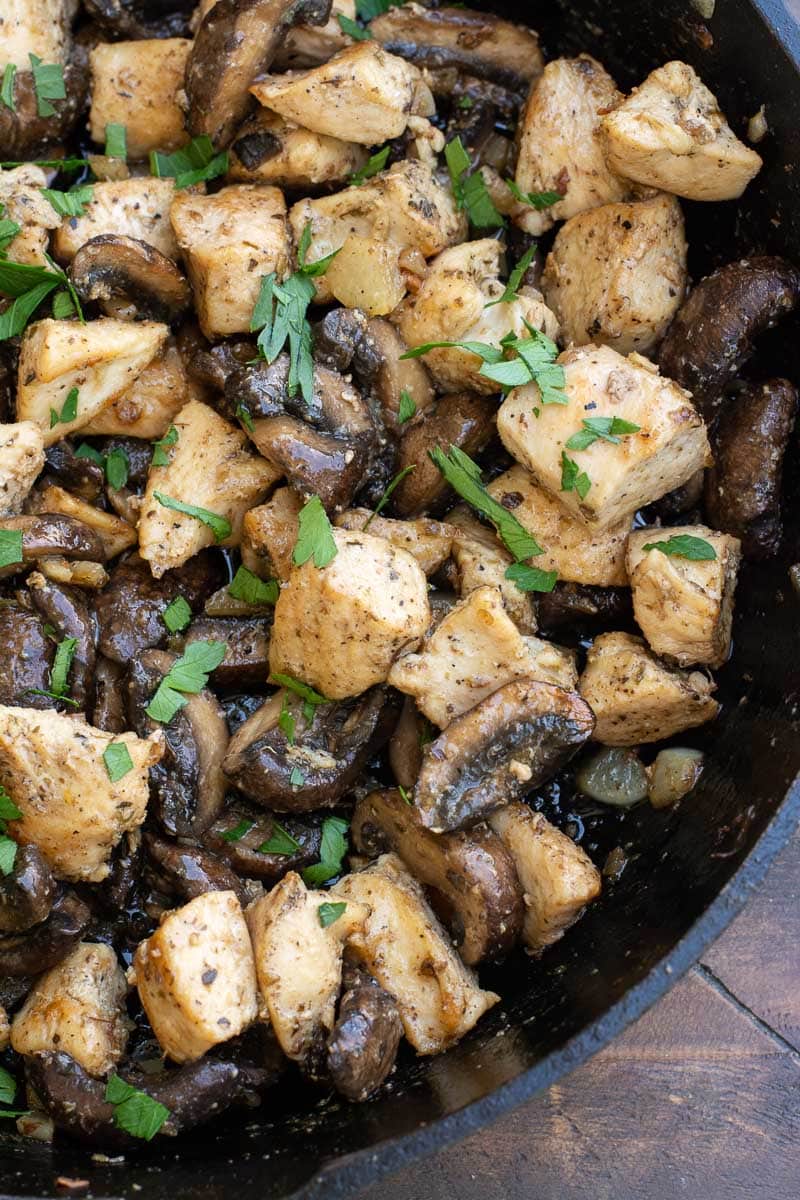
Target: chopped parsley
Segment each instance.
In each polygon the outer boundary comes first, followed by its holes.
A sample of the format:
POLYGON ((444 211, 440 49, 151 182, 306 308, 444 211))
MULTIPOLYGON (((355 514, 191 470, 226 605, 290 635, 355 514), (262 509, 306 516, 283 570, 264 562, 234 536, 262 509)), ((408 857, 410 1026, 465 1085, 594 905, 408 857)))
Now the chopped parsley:
POLYGON ((281 708, 278 719, 278 727, 283 733, 287 741, 288 745, 293 746, 295 742, 296 721, 289 705, 289 693, 285 692, 282 701, 281 708))
POLYGON ((240 840, 255 826, 255 822, 246 818, 242 818, 235 826, 219 835, 222 841, 229 842, 235 842, 240 840))
POLYGON ((362 531, 366 531, 373 520, 387 505, 393 493, 405 477, 416 469, 416 464, 411 464, 397 473, 386 488, 374 510, 367 519, 363 527, 362 531))
POLYGON ((357 171, 350 175, 348 182, 353 186, 360 186, 369 179, 380 173, 385 167, 389 157, 391 148, 387 145, 369 157, 367 163, 357 171))
POLYGON ((147 1094, 126 1083, 116 1073, 109 1077, 105 1092, 104 1100, 114 1106, 113 1120, 116 1126, 132 1136, 149 1142, 160 1130, 170 1115, 170 1110, 147 1094))
POLYGON ((77 638, 70 637, 62 640, 57 647, 50 678, 50 690, 52 695, 60 699, 66 695, 68 688, 67 680, 77 646, 77 638))
POLYGON ((558 579, 558 574, 556 570, 549 571, 520 562, 509 565, 504 576, 511 581, 522 591, 548 593, 552 591, 558 579))
POLYGON ((124 448, 116 447, 105 456, 105 473, 107 481, 114 490, 119 490, 127 484, 129 476, 130 464, 128 455, 124 448))
POLYGON ((127 744, 119 742, 112 742, 107 747, 102 756, 105 764, 109 779, 113 783, 117 782, 132 770, 134 765, 127 744))
POLYGON ((171 633, 179 633, 186 629, 192 620, 192 609, 184 597, 179 595, 174 598, 166 607, 161 615, 164 624, 171 633))
MULTIPOLYGON (((2 786, 0 786, 0 873, 7 876, 13 870, 17 851, 17 843, 6 834, 6 821, 15 820, 22 818, 22 813, 2 786)), ((14 1091, 7 1099, 2 1093, 3 1075, 0 1072, 0 1102, 9 1103, 13 1100, 14 1091)))
POLYGON ((164 467, 168 466, 170 462, 170 458, 166 451, 177 443, 179 436, 178 431, 174 425, 171 425, 165 435, 152 443, 154 448, 151 465, 155 467, 164 467))
POLYGON ((343 13, 337 13, 336 17, 342 31, 343 32, 357 41, 372 40, 372 33, 358 24, 343 13))
POLYGON ((166 495, 157 490, 152 493, 158 502, 164 507, 193 517, 210 528, 217 543, 224 541, 232 533, 232 526, 227 518, 204 508, 187 504, 166 495))
POLYGON ((21 226, 16 222, 1 215, 5 212, 5 206, 0 205, 0 255, 4 252, 21 231, 21 226))
POLYGON ((437 348, 460 348, 482 359, 483 364, 478 373, 483 377, 495 382, 504 393, 533 382, 538 385, 542 404, 568 404, 568 398, 564 391, 565 377, 563 367, 555 362, 558 352, 557 346, 548 337, 525 321, 528 337, 518 337, 511 331, 502 339, 498 347, 479 342, 465 341, 457 342, 447 341, 427 343, 406 351, 400 359, 420 357, 437 348), (510 353, 514 355, 511 359, 505 356, 510 353))
POLYGON ((46 64, 33 53, 28 53, 33 77, 33 82, 37 103, 37 112, 40 117, 54 116, 56 112, 50 101, 67 99, 62 67, 58 64, 46 64))
POLYGON ((291 769, 290 778, 290 785, 294 788, 302 787, 305 782, 305 775, 299 767, 295 766, 291 769))
POLYGON ((409 806, 413 806, 413 801, 409 796, 406 790, 402 785, 398 784, 397 789, 401 797, 405 803, 409 806))
POLYGON ((216 154, 210 138, 206 134, 194 138, 185 146, 170 154, 152 150, 149 156, 151 175, 158 177, 175 177, 175 189, 183 189, 201 182, 206 182, 225 174, 228 168, 228 150, 222 150, 216 154))
POLYGON ((16 112, 16 108, 14 96, 14 86, 17 69, 16 64, 8 63, 4 69, 0 91, 0 101, 9 109, 13 112, 16 112))
POLYGON ((52 314, 54 319, 58 320, 62 320, 72 316, 75 312, 75 305, 69 292, 65 290, 59 290, 54 294, 52 302, 52 314))
POLYGON ((555 191, 546 191, 534 193, 524 193, 513 180, 507 179, 506 184, 514 197, 518 202, 539 210, 543 210, 557 203, 564 198, 561 192, 555 191))
POLYGON ((274 818, 269 839, 258 847, 258 853, 271 854, 281 856, 290 856, 302 848, 300 843, 281 825, 274 818))
POLYGON ((127 132, 125 124, 109 123, 105 125, 105 157, 127 160, 127 132))
POLYGON ((480 469, 475 462, 458 447, 451 445, 448 455, 439 447, 434 447, 428 454, 452 488, 473 508, 493 524, 499 536, 516 561, 522 561, 542 554, 543 550, 512 513, 490 495, 483 484, 480 469))
POLYGON ((74 288, 65 273, 48 258, 49 268, 12 262, 0 254, 0 294, 13 299, 14 303, 0 315, 0 341, 17 336, 23 331, 31 316, 46 297, 57 288, 66 288, 79 319, 84 320, 74 288))
POLYGON ((583 501, 592 485, 589 477, 585 471, 581 471, 577 463, 568 457, 565 451, 561 453, 561 492, 568 492, 575 491, 583 501))
POLYGON ((0 568, 23 562, 23 535, 21 530, 14 530, 0 529, 0 568))
POLYGON ((326 928, 339 919, 345 911, 347 906, 346 902, 325 902, 318 907, 318 918, 322 928, 326 928))
POLYGON ((273 672, 270 676, 270 681, 294 693, 303 700, 303 716, 307 723, 313 723, 316 706, 325 705, 331 703, 328 699, 303 682, 288 675, 273 672))
POLYGON ((502 303, 510 303, 515 300, 523 277, 530 265, 536 252, 536 246, 534 243, 520 259, 512 271, 502 295, 496 299, 486 304, 486 308, 502 303))
POLYGON ((656 550, 668 556, 683 558, 692 561, 711 561, 717 558, 715 549, 707 540, 693 535, 683 534, 670 536, 666 541, 645 543, 643 547, 644 551, 656 550))
POLYGON ((79 217, 84 215, 87 206, 93 199, 94 188, 92 184, 85 184, 66 192, 47 188, 41 189, 43 195, 57 214, 62 217, 79 217))
POLYGON ((0 820, 4 821, 11 820, 16 820, 22 818, 22 812, 16 805, 4 787, 0 784, 0 820))
POLYGON ((313 887, 325 882, 341 873, 343 860, 347 852, 347 841, 346 834, 349 828, 348 821, 338 817, 329 817, 323 821, 320 854, 320 861, 304 869, 302 873, 305 883, 313 887))
POLYGON ((313 495, 301 509, 299 516, 299 528, 298 537, 293 552, 293 563, 299 567, 311 559, 317 568, 324 568, 336 557, 337 549, 330 522, 319 497, 313 495))
POLYGON ((50 429, 54 428, 58 423, 70 423, 76 419, 78 406, 79 392, 77 387, 73 387, 69 391, 59 414, 54 408, 50 408, 50 429))
POLYGON ((582 429, 570 437, 566 443, 566 448, 578 451, 585 450, 599 439, 612 444, 620 444, 622 436, 627 436, 639 432, 641 427, 618 417, 613 417, 596 417, 584 419, 582 423, 582 429))
POLYGON ((182 693, 193 694, 199 693, 208 683, 209 674, 221 664, 226 652, 226 643, 219 641, 196 641, 188 645, 183 656, 176 661, 161 681, 145 711, 154 720, 168 724, 187 702, 182 693))
POLYGON ((279 586, 276 580, 263 581, 246 567, 240 565, 235 575, 227 590, 230 596, 253 606, 261 606, 274 605, 277 601, 279 594, 279 586))
POLYGON ((397 421, 398 425, 404 424, 413 418, 417 412, 417 408, 415 402, 406 389, 401 391, 400 401, 398 409, 397 421))
POLYGON ((458 208, 466 211, 472 225, 479 229, 504 227, 505 221, 494 205, 480 170, 470 174, 471 160, 458 136, 445 145, 444 153, 456 203, 458 208))

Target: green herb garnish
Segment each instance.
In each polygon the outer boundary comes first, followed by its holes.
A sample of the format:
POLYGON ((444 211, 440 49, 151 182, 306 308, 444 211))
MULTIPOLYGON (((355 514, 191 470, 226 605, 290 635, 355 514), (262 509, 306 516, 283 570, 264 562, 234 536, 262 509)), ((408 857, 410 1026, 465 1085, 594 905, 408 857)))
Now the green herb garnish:
POLYGON ((345 911, 347 906, 346 902, 325 902, 318 907, 318 916, 320 924, 325 929, 340 918, 345 911))
POLYGON ((298 537, 293 552, 293 563, 299 567, 311 559, 317 568, 324 568, 335 558, 337 551, 331 525, 321 501, 318 496, 312 496, 299 512, 299 528, 298 537))
POLYGON ((358 170, 350 175, 348 182, 353 186, 360 186, 369 179, 380 173, 385 167, 390 154, 390 147, 387 145, 369 157, 367 163, 358 170))
POLYGON ((711 561, 717 558, 715 549, 707 540, 693 535, 679 534, 670 537, 664 541, 647 543, 642 546, 644 551, 656 550, 668 556, 683 558, 692 561, 711 561))
POLYGON ((47 117, 56 115, 56 109, 50 104, 51 100, 66 100, 66 93, 62 67, 58 64, 45 64, 33 53, 28 54, 33 75, 33 82, 37 103, 37 112, 40 117, 47 117))
POLYGON ((109 123, 105 127, 105 147, 104 152, 106 157, 127 160, 127 133, 125 124, 109 123))
POLYGON ((543 553, 542 548, 520 523, 517 518, 490 495, 483 484, 480 469, 472 459, 456 446, 451 445, 448 455, 438 446, 429 452, 431 458, 451 487, 473 508, 493 524, 499 536, 516 561, 522 561, 543 553))
POLYGON ((254 827, 255 822, 246 818, 242 818, 235 826, 219 835, 222 841, 229 842, 235 842, 240 840, 254 827))
POLYGON ((23 562, 23 536, 22 531, 0 529, 0 568, 23 562))
POLYGON ((185 146, 170 154, 151 150, 149 157, 151 174, 157 177, 174 177, 176 190, 180 190, 201 182, 206 182, 224 174, 228 168, 228 150, 223 150, 215 154, 212 142, 206 134, 194 138, 185 146))
POLYGON ((398 409, 397 421, 398 425, 404 424, 414 417, 417 411, 417 406, 407 390, 401 390, 400 402, 398 409))
POLYGON ((168 724, 187 702, 182 693, 193 694, 199 693, 207 684, 209 675, 224 659, 227 647, 226 643, 218 641, 196 641, 188 645, 183 656, 176 661, 161 681, 145 711, 154 720, 168 724))
POLYGON ((563 195, 556 191, 547 191, 532 193, 524 193, 513 180, 508 179, 504 181, 514 197, 518 202, 539 210, 543 210, 557 203, 563 199, 563 195))
POLYGON ((170 462, 170 457, 165 451, 177 443, 179 436, 178 431, 174 425, 171 425, 165 435, 152 443, 154 448, 151 465, 155 467, 164 467, 168 466, 170 462))
POLYGON ((581 471, 577 463, 566 455, 566 451, 562 451, 561 458, 561 492, 575 491, 582 501, 592 486, 590 478, 585 471, 581 471))
POLYGON ((515 300, 523 277, 531 263, 536 251, 535 243, 525 253, 515 266, 510 275, 504 291, 501 296, 487 304, 486 308, 502 303, 510 303, 515 300))
POLYGON ((363 527, 362 531, 366 531, 371 523, 380 513, 388 503, 393 493, 405 477, 410 473, 416 469, 416 464, 411 464, 397 473, 386 488, 374 510, 367 519, 363 527))
POLYGON ((566 448, 578 451, 586 449, 599 439, 614 444, 619 444, 622 437, 639 432, 641 427, 618 417, 595 417, 582 420, 582 429, 570 437, 566 443, 566 448))
POLYGON ((132 1136, 149 1142, 160 1130, 170 1115, 170 1110, 162 1104, 143 1092, 126 1083, 118 1075, 114 1074, 108 1079, 104 1099, 115 1107, 113 1117, 116 1126, 132 1136))
POLYGON ((246 567, 240 566, 227 590, 230 596, 253 606, 261 606, 274 605, 277 601, 279 594, 279 586, 276 580, 263 581, 246 567))
POLYGON ((0 101, 13 112, 16 112, 16 108, 14 96, 14 86, 17 69, 16 64, 8 63, 4 69, 0 91, 0 101))
POLYGON ((466 211, 471 222, 477 228, 503 228, 506 222, 494 205, 483 177, 479 170, 469 175, 471 161, 459 136, 445 146, 444 154, 451 180, 454 196, 458 208, 466 211))
POLYGON ((228 519, 202 507, 190 505, 166 495, 158 491, 153 491, 154 498, 164 507, 193 517, 211 529, 215 542, 220 543, 230 536, 232 527, 228 519))
POLYGON ((93 199, 93 185, 87 183, 67 192, 46 188, 41 189, 43 195, 57 214, 62 217, 79 217, 84 215, 87 206, 93 199))
POLYGON ((171 633, 179 633, 186 629, 192 620, 192 609, 184 597, 179 595, 174 598, 167 606, 161 616, 165 625, 171 633))
POLYGON ((523 592, 537 592, 548 593, 552 591, 558 579, 558 574, 556 570, 549 571, 522 563, 513 563, 505 570, 505 577, 514 583, 523 592))
POLYGON ((336 18, 343 32, 357 41, 372 40, 372 35, 369 30, 362 27, 343 13, 337 13, 336 18))
POLYGON ((329 817, 323 821, 320 855, 320 861, 304 869, 302 873, 304 881, 310 886, 316 886, 340 874, 344 857, 347 852, 347 843, 346 834, 349 828, 348 822, 339 817, 329 817))
POLYGON ((281 825, 273 819, 270 838, 257 848, 259 853, 289 856, 302 848, 300 843, 281 825))
POLYGON ((110 781, 116 783, 133 769, 134 765, 128 747, 125 743, 118 742, 109 744, 103 754, 103 758, 110 781))

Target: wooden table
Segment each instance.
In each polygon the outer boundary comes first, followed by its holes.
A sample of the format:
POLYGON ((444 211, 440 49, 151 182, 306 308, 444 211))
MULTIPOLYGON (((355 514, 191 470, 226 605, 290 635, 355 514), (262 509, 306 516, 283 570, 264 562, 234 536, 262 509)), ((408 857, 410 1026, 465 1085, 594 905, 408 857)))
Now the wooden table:
POLYGON ((800 1197, 800 835, 798 831, 748 906, 704 957, 655 1007, 606 1049, 548 1091, 486 1129, 362 1193, 358 1200, 593 1200, 796 1200, 800 1197))

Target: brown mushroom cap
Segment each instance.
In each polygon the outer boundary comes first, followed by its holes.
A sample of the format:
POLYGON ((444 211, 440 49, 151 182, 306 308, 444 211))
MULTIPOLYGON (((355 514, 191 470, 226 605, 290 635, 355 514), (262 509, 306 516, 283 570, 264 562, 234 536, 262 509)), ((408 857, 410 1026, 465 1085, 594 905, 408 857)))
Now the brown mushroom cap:
POLYGON ((0 608, 0 643, 4 649, 0 663, 0 704, 46 709, 56 707, 57 701, 50 696, 37 694, 48 690, 55 649, 54 642, 45 634, 44 623, 39 614, 11 601, 5 601, 0 608))
POLYGON ((330 0, 219 0, 209 11, 197 31, 187 65, 185 86, 188 103, 187 129, 194 136, 206 133, 217 147, 226 146, 252 105, 248 89, 258 74, 267 71, 288 29, 299 22, 324 26, 330 15, 330 0))
POLYGON ((0 528, 5 531, 22 531, 23 561, 0 568, 0 579, 20 572, 33 561, 53 556, 62 557, 71 560, 85 560, 104 563, 106 555, 100 536, 82 522, 69 516, 58 514, 26 514, 19 516, 0 518, 0 528))
POLYGON ((363 1102, 377 1090, 393 1068, 403 1029, 397 1001, 364 971, 350 967, 345 970, 350 976, 339 1003, 338 1015, 327 1044, 327 1071, 336 1090, 352 1102, 363 1102))
POLYGON ((91 912, 87 905, 68 889, 57 896, 45 920, 33 926, 25 933, 0 937, 0 976, 19 977, 35 976, 59 963, 80 939, 90 922, 91 912))
POLYGON ((167 884, 165 891, 174 892, 186 902, 210 891, 233 891, 244 906, 249 898, 242 882, 234 871, 209 850, 194 846, 179 845, 148 833, 144 840, 147 857, 156 867, 158 874, 167 884))
POLYGON ((275 833, 275 817, 241 800, 237 800, 223 811, 204 834, 202 840, 216 855, 225 859, 236 872, 248 878, 261 879, 270 884, 276 883, 290 870, 298 871, 320 859, 322 813, 312 814, 301 818, 291 815, 282 818, 280 824, 298 845, 298 849, 289 854, 267 852, 261 849, 275 833), (234 840, 225 837, 244 822, 247 830, 234 840))
POLYGON ((8 875, 0 876, 0 933, 23 933, 47 919, 58 892, 58 887, 47 863, 35 845, 18 846, 13 867, 8 875))
POLYGON ((21 160, 36 157, 38 152, 53 143, 65 140, 85 108, 90 79, 87 50, 76 43, 63 70, 66 99, 53 101, 55 115, 39 116, 32 71, 18 71, 14 79, 14 109, 0 103, 0 160, 21 160))
POLYGON ((550 593, 542 593, 538 599, 537 615, 539 628, 544 631, 551 631, 584 622, 597 626, 618 628, 632 619, 632 604, 630 587, 604 587, 559 581, 550 593))
POLYGON ((519 679, 506 684, 452 722, 425 750, 413 800, 423 825, 437 833, 474 824, 499 805, 512 802, 549 778, 575 754, 593 732, 594 717, 590 708, 577 693, 529 679, 519 679))
POLYGON ((114 39, 134 40, 190 36, 189 21, 194 5, 192 0, 172 0, 144 3, 140 0, 84 0, 84 8, 102 30, 114 39))
POLYGON ((430 450, 438 446, 447 451, 452 444, 470 455, 476 454, 487 445, 494 431, 495 405, 491 398, 468 391, 442 396, 435 408, 426 411, 419 423, 412 425, 404 435, 400 445, 399 469, 404 469, 414 463, 416 469, 403 479, 393 495, 394 509, 399 516, 409 518, 424 515, 434 515, 443 510, 453 493, 429 455, 430 450))
POLYGON ((98 301, 103 312, 108 316, 120 319, 149 319, 166 322, 172 321, 190 306, 192 295, 188 282, 173 262, 158 250, 140 239, 121 235, 104 234, 91 238, 80 247, 70 264, 69 274, 74 287, 83 302, 98 301))

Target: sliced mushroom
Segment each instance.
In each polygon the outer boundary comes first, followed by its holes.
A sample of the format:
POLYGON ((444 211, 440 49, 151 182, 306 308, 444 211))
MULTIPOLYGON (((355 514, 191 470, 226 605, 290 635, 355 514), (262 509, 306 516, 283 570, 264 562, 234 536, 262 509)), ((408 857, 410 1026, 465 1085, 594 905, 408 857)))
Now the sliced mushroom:
POLYGON ((211 346, 196 324, 190 322, 182 326, 177 336, 181 354, 186 370, 193 380, 210 389, 223 393, 229 375, 246 365, 257 357, 257 348, 255 342, 241 338, 229 338, 211 346))
POLYGON ((77 252, 69 268, 69 276, 82 302, 97 301, 106 316, 125 320, 142 319, 170 322, 187 309, 191 302, 191 290, 185 278, 172 261, 148 243, 132 237, 108 234, 88 239, 77 252))
POLYGON ((106 587, 96 599, 95 607, 99 628, 99 648, 102 654, 116 663, 126 665, 141 651, 161 645, 169 634, 162 618, 168 604, 180 594, 194 611, 200 610, 208 597, 222 584, 224 577, 220 562, 209 552, 201 552, 181 567, 167 572, 158 580, 154 580, 146 563, 134 556, 116 566, 106 587))
POLYGON ((538 602, 538 621, 540 629, 547 632, 573 625, 577 622, 586 622, 596 626, 621 627, 633 617, 630 588, 604 587, 563 582, 559 581, 550 593, 541 593, 538 602))
POLYGON ((691 392, 694 404, 709 423, 720 411, 724 390, 753 351, 754 340, 795 308, 800 296, 800 272, 785 259, 764 256, 740 260, 726 265, 700 281, 677 313, 660 348, 658 359, 661 372, 691 392))
POLYGON ((512 802, 545 781, 564 765, 591 736, 595 722, 590 708, 577 693, 528 679, 517 679, 505 685, 451 723, 437 739, 426 747, 413 798, 423 825, 437 833, 476 823, 501 804, 512 802))
POLYGON ((777 554, 781 539, 781 491, 783 460, 792 432, 798 408, 798 392, 787 379, 774 379, 765 383, 748 385, 728 403, 720 418, 714 437, 714 464, 707 476, 705 490, 705 507, 708 518, 714 528, 736 535, 741 540, 743 555, 749 559, 765 559, 777 554))
POLYGON ((65 439, 48 447, 46 453, 46 471, 48 475, 53 476, 59 485, 88 502, 95 502, 103 491, 105 482, 103 468, 89 458, 77 456, 73 447, 69 441, 65 439))
POLYGON ((428 372, 421 359, 402 359, 407 348, 401 337, 389 322, 380 318, 373 318, 367 321, 365 332, 356 349, 353 361, 353 372, 362 389, 377 405, 387 429, 397 435, 407 432, 409 425, 399 423, 399 411, 403 392, 407 393, 413 402, 417 414, 424 414, 434 403, 434 392, 428 372))
POLYGON ((80 45, 74 45, 69 60, 63 68, 63 76, 66 99, 56 101, 52 106, 55 110, 54 115, 40 115, 32 70, 19 70, 13 80, 14 106, 0 104, 0 160, 21 160, 35 157, 40 149, 44 150, 48 144, 62 141, 67 137, 85 108, 89 84, 88 58, 86 49, 80 45))
POLYGON ((419 711, 412 696, 406 696, 400 716, 388 744, 389 761, 395 778, 399 785, 410 792, 415 785, 422 762, 426 730, 429 728, 425 719, 419 711))
POLYGON ((336 1090, 352 1102, 361 1102, 369 1098, 382 1084, 393 1068, 403 1028, 396 1000, 366 972, 345 962, 343 975, 345 989, 341 997, 336 1022, 327 1044, 327 1069, 336 1090))
POLYGON ((97 728, 114 733, 123 732, 127 727, 127 719, 125 707, 123 681, 124 671, 121 665, 99 654, 96 661, 94 682, 95 686, 95 700, 91 723, 97 728))
POLYGON ((439 514, 452 498, 452 492, 439 470, 429 457, 429 453, 436 445, 447 451, 452 444, 472 456, 486 447, 494 431, 495 404, 488 397, 469 392, 459 392, 442 396, 435 408, 425 413, 421 421, 408 429, 401 441, 399 466, 402 470, 412 465, 416 468, 402 480, 392 497, 395 510, 402 518, 439 514))
POLYGON ((248 89, 258 74, 267 71, 289 28, 296 24, 324 25, 330 14, 330 0, 218 0, 205 16, 197 32, 186 70, 186 92, 188 105, 187 128, 193 136, 207 134, 216 147, 227 145, 251 104, 248 89))
POLYGON ((222 689, 258 687, 268 678, 269 670, 270 617, 233 618, 202 617, 195 620, 187 632, 185 642, 216 640, 226 643, 225 657, 222 662, 214 671, 212 677, 214 686, 222 689))
POLYGON ((105 561, 105 552, 100 537, 81 522, 68 516, 47 514, 37 515, 26 515, 2 518, 0 528, 4 531, 21 531, 23 562, 9 565, 0 569, 0 579, 19 572, 28 564, 39 559, 57 555, 70 560, 79 559, 101 562, 105 561))
POLYGON ((378 431, 374 417, 358 391, 339 374, 322 366, 314 370, 314 396, 308 404, 300 395, 289 396, 289 356, 281 355, 273 364, 259 363, 248 366, 230 376, 225 387, 226 400, 237 412, 244 408, 249 415, 248 427, 252 440, 264 457, 284 471, 290 484, 300 492, 318 495, 327 509, 346 508, 367 476, 378 449, 378 431))
POLYGON ((12 601, 5 601, 0 606, 0 643, 3 647, 3 656, 0 665, 0 704, 23 706, 42 709, 55 707, 58 702, 48 696, 35 693, 48 691, 55 646, 44 630, 44 623, 38 614, 12 601))
POLYGON ((33 605, 44 620, 55 627, 60 639, 74 639, 74 649, 69 676, 69 695, 79 709, 85 709, 92 691, 96 656, 95 637, 95 624, 87 602, 79 591, 60 586, 48 580, 39 572, 34 572, 28 577, 27 584, 33 605))
POLYGON ((145 847, 149 860, 156 865, 160 874, 167 880, 169 889, 187 901, 209 891, 234 891, 241 904, 246 904, 249 897, 238 876, 224 863, 209 851, 193 846, 185 846, 167 841, 149 833, 145 838, 145 847))
POLYGON ((157 38, 189 37, 189 20, 193 7, 192 0, 169 0, 166 5, 149 3, 143 5, 140 0, 84 0, 84 7, 102 31, 109 35, 111 39, 138 40, 157 38))
POLYGON ((282 704, 282 696, 273 697, 246 722, 231 739, 224 765, 225 774, 249 798, 277 812, 306 812, 335 805, 353 783, 369 760, 387 740, 397 718, 399 703, 395 695, 380 685, 354 699, 317 706, 310 723, 306 722, 300 706, 286 696, 296 722, 293 745, 278 723, 282 704))
POLYGON ((263 849, 277 832, 274 817, 241 801, 237 801, 225 809, 204 834, 202 841, 219 857, 224 858, 237 873, 248 878, 260 879, 269 884, 277 883, 289 870, 297 871, 319 860, 321 843, 321 814, 301 819, 291 815, 283 818, 279 825, 299 847, 290 853, 277 853, 263 849))
POLYGON ((49 915, 59 888, 48 866, 38 848, 32 845, 18 847, 13 867, 8 875, 0 876, 0 934, 19 934, 44 921, 49 915))
MULTIPOLYGON (((201 1124, 239 1102, 246 1102, 275 1079, 274 1073, 266 1069, 210 1058, 205 1058, 155 1076, 142 1076, 126 1071, 121 1072, 124 1080, 167 1108, 170 1114, 160 1133, 173 1135, 201 1124)), ((68 1054, 47 1051, 35 1054, 26 1060, 27 1080, 59 1128, 82 1141, 107 1147, 133 1147, 142 1143, 121 1129, 114 1120, 115 1106, 105 1101, 106 1081, 93 1078, 68 1054)))
POLYGON ((373 857, 390 850, 398 854, 414 877, 434 891, 432 905, 449 928, 463 961, 469 965, 504 956, 515 945, 521 930, 524 910, 522 893, 512 859, 496 835, 483 825, 464 832, 436 834, 425 828, 414 805, 404 799, 398 789, 371 792, 357 802, 351 825, 352 838, 356 849, 373 857))
POLYGON ((0 937, 0 978, 6 976, 20 977, 37 975, 54 966, 67 955, 89 925, 91 913, 87 905, 68 889, 57 896, 46 919, 24 933, 0 937))
POLYGON ((197 837, 214 821, 224 802, 225 786, 222 764, 228 744, 228 733, 223 710, 209 689, 185 697, 187 702, 169 723, 163 727, 149 717, 145 710, 157 688, 176 660, 176 656, 157 650, 147 650, 132 661, 128 672, 127 695, 128 713, 131 726, 144 736, 161 727, 166 739, 166 749, 161 761, 151 768, 150 786, 157 818, 166 832, 173 836, 197 837))

